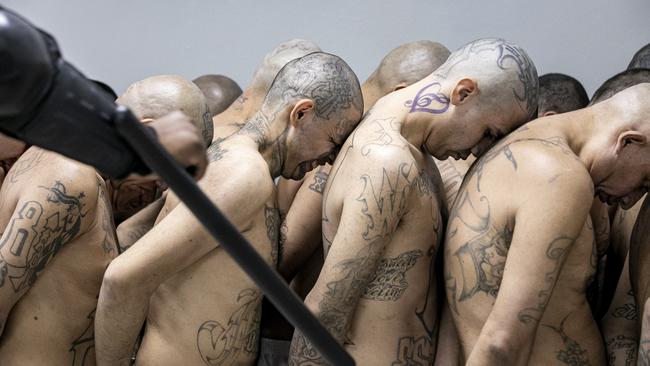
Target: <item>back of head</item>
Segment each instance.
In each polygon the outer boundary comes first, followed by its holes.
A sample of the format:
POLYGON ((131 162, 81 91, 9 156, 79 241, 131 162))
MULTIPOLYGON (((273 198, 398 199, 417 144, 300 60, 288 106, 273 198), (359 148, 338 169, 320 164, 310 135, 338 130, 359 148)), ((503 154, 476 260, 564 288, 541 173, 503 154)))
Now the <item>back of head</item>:
MULTIPOLYGON (((363 101, 360 86, 357 77, 347 63, 337 56, 321 52, 316 52, 291 61, 284 66, 277 75, 263 103, 262 109, 271 113, 304 98, 314 100, 314 111, 317 118, 327 120, 347 121, 355 125, 360 120, 363 109, 363 101)), ((353 126, 338 125, 350 131, 341 131, 340 134, 349 133, 353 126)))
POLYGON ((444 64, 433 73, 437 78, 450 79, 474 78, 477 82, 482 108, 498 112, 502 115, 511 115, 513 108, 524 113, 527 121, 535 117, 537 108, 539 84, 536 68, 533 62, 524 50, 514 43, 503 39, 487 38, 474 41, 464 46, 452 53, 444 64))
POLYGON ((203 75, 193 80, 193 81, 201 90, 205 97, 212 117, 222 112, 242 94, 242 90, 238 84, 233 80, 223 75, 203 75))
POLYGON ((380 64, 371 77, 376 83, 382 95, 388 94, 394 90, 396 86, 400 86, 404 87, 412 84, 422 79, 430 74, 444 63, 450 55, 450 51, 446 47, 439 43, 430 41, 417 41, 404 44, 390 51, 382 60, 380 64))
POLYGON ((128 107, 139 119, 157 119, 174 111, 180 110, 190 118, 203 135, 206 146, 211 143, 213 132, 212 119, 203 93, 195 84, 176 75, 158 75, 134 83, 129 86, 122 96, 117 99, 117 103, 128 107))
POLYGON ((538 116, 542 116, 550 114, 557 114, 564 113, 583 108, 589 103, 589 98, 584 88, 580 82, 574 78, 565 74, 555 73, 549 73, 539 77, 539 89, 538 116))
POLYGON ((637 68, 646 68, 650 69, 650 44, 647 44, 635 53, 629 65, 628 64, 628 69, 637 68))
POLYGON ((596 91, 592 97, 589 105, 593 105, 609 98, 625 89, 638 84, 650 82, 650 69, 642 69, 638 68, 636 69, 632 69, 626 70, 612 77, 603 83, 596 91))
POLYGON ((292 39, 281 44, 268 53, 255 71, 250 87, 256 91, 262 93, 266 93, 269 89, 278 72, 290 61, 321 50, 316 44, 311 41, 300 39, 292 39))

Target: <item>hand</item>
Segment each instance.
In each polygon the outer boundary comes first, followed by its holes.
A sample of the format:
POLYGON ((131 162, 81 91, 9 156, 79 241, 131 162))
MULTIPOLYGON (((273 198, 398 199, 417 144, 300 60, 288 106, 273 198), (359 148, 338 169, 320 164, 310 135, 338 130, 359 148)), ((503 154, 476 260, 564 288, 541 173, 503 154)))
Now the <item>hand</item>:
POLYGON ((190 168, 191 173, 196 179, 200 179, 205 172, 208 163, 207 159, 206 150, 201 133, 194 125, 191 121, 190 118, 181 112, 173 112, 150 123, 147 124, 154 129, 157 135, 159 141, 182 167, 190 168))

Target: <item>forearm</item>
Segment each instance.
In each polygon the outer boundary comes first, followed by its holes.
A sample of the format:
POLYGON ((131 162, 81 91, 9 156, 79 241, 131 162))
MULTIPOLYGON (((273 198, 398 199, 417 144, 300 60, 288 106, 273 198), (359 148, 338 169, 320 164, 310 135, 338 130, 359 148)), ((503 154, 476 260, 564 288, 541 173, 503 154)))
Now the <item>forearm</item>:
POLYGON ((466 362, 466 366, 494 366, 509 365, 507 366, 527 365, 532 348, 534 333, 527 337, 515 336, 514 333, 506 328, 490 330, 484 326, 477 341, 466 362))
POLYGON ((121 251, 119 252, 123 252, 130 247, 143 236, 153 227, 157 217, 165 203, 165 196, 163 196, 146 207, 119 225, 116 230, 119 244, 121 251))
POLYGON ((150 295, 149 291, 128 291, 122 283, 105 280, 102 285, 95 316, 95 347, 98 366, 130 365, 132 353, 139 334, 147 315, 150 295))

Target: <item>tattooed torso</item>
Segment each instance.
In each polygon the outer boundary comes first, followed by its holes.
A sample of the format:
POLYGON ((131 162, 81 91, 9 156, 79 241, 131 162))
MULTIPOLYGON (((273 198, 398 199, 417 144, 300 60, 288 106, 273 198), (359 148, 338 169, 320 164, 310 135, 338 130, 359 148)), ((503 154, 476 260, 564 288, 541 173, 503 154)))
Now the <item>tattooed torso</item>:
MULTIPOLYGON (((518 203, 517 178, 527 166, 535 167, 540 158, 557 159, 567 166, 579 163, 563 140, 552 135, 545 135, 532 127, 525 126, 506 137, 472 165, 464 180, 450 214, 445 241, 444 256, 445 286, 453 318, 461 340, 464 357, 468 357, 498 297, 516 224, 515 215, 518 203)), ((586 300, 586 288, 593 280, 596 263, 596 250, 593 233, 588 218, 579 236, 569 248, 570 239, 559 237, 548 245, 545 258, 539 258, 553 264, 553 270, 543 274, 546 288, 539 288, 538 302, 547 304, 545 313, 535 307, 512 312, 513 319, 519 319, 522 323, 539 321, 529 364, 601 365, 604 360, 602 341, 586 300), (557 283, 553 289, 550 284, 557 278, 557 283), (566 258, 562 267, 561 258, 566 258)), ((556 177, 550 177, 540 184, 551 184, 556 177)), ((538 212, 543 215, 550 213, 538 212)))
POLYGON ((4 301, 11 296, 16 296, 17 301, 9 313, 0 343, 0 364, 17 365, 53 364, 78 366, 95 364, 93 321, 97 298, 105 269, 117 253, 115 231, 105 182, 93 169, 53 153, 31 147, 16 164, 19 169, 10 173, 0 193, 0 226, 3 232, 0 248, 0 290, 4 301))
MULTIPOLYGON (((390 216, 403 217, 394 230, 384 251, 376 254, 380 256, 376 271, 368 276, 369 282, 361 291, 345 344, 359 364, 430 365, 434 357, 437 332, 437 300, 435 293, 434 260, 441 236, 444 193, 440 177, 433 160, 411 145, 401 136, 396 118, 378 118, 372 116, 389 114, 378 109, 370 113, 345 143, 330 173, 328 182, 324 190, 323 213, 323 245, 326 256, 337 233, 343 208, 343 198, 350 192, 351 180, 361 181, 364 193, 358 190, 354 208, 366 212, 380 212, 381 217, 368 215, 368 236, 380 235, 390 216), (402 151, 400 155, 386 155, 387 151, 402 151), (383 169, 382 179, 370 178, 377 176, 383 169), (401 160, 394 156, 406 156, 411 158, 401 160), (386 172, 390 170, 398 171, 397 175, 386 172)), ((363 257, 344 261, 339 267, 348 269, 352 277, 366 267, 363 257)), ((328 296, 339 297, 337 283, 330 283, 328 296)), ((347 278, 341 281, 341 291, 354 290, 354 283, 346 284, 347 278)), ((320 309, 324 313, 330 310, 320 309)))
MULTIPOLYGON (((137 357, 136 365, 229 365, 252 364, 258 352, 262 293, 224 250, 215 243, 215 249, 193 264, 163 283, 151 298, 145 333, 137 357)), ((266 164, 259 155, 252 157, 249 149, 244 150, 226 140, 222 145, 224 153, 219 159, 211 161, 205 176, 201 180, 200 185, 209 198, 222 194, 227 175, 234 169, 241 169, 241 161, 247 161, 260 172, 255 187, 266 185, 274 187, 266 164)), ((273 188, 273 194, 265 198, 267 202, 252 216, 250 225, 241 232, 270 265, 276 265, 279 255, 280 217, 273 188)), ((239 194, 248 198, 257 193, 252 186, 243 191, 236 193, 231 191, 224 194, 239 194)), ((164 218, 168 210, 163 210, 157 221, 167 224, 164 218)), ((174 202, 178 199, 170 192, 167 199, 174 202)), ((173 229, 184 230, 180 227, 173 229)))

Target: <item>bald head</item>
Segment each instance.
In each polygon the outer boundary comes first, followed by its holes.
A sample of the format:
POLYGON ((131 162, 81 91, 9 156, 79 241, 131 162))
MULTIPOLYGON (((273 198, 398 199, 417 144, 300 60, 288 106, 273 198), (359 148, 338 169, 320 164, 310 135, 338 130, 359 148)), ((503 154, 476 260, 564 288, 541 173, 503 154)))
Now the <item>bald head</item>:
POLYGON ((203 75, 193 80, 193 83, 196 84, 203 93, 205 97, 212 117, 224 111, 229 106, 242 94, 242 90, 238 84, 233 80, 223 75, 203 75))
POLYGON ((321 50, 316 44, 311 41, 300 39, 292 39, 281 44, 266 55, 261 63, 255 71, 250 87, 261 93, 266 93, 269 89, 274 79, 280 70, 290 61, 321 50))
POLYGON ((435 76, 445 79, 460 80, 464 78, 471 78, 477 81, 481 108, 485 110, 497 111, 501 115, 510 115, 513 108, 524 113, 526 121, 535 117, 537 108, 539 84, 537 72, 534 64, 525 51, 514 43, 503 39, 487 38, 474 41, 453 52, 444 64, 434 72, 435 76))
POLYGON ((422 79, 430 74, 444 63, 450 55, 450 51, 446 47, 439 43, 430 41, 417 41, 404 44, 390 51, 382 60, 379 65, 370 78, 375 82, 382 96, 402 87, 406 87, 422 79))
POLYGON ((176 75, 162 75, 151 77, 137 82, 130 85, 121 97, 116 100, 118 104, 126 106, 133 111, 139 119, 157 119, 174 111, 180 110, 188 116, 203 135, 206 146, 210 144, 213 132, 212 119, 204 95, 195 84, 176 75))
POLYGON ((603 83, 595 92, 589 104, 592 105, 607 99, 620 92, 632 86, 642 83, 646 83, 650 82, 650 69, 630 69, 622 72, 612 77, 603 83))
POLYGON ((589 99, 585 90, 581 83, 573 77, 564 74, 556 73, 549 73, 539 77, 539 88, 538 117, 546 115, 564 113, 583 108, 589 103, 589 99))
POLYGON ((647 44, 638 51, 636 52, 628 66, 628 69, 635 68, 645 68, 650 69, 650 44, 647 44))
POLYGON ((363 108, 363 101, 358 79, 347 63, 337 56, 321 52, 316 52, 289 62, 278 73, 263 103, 263 109, 270 110, 277 110, 293 103, 301 99, 310 99, 314 101, 314 108, 315 114, 319 119, 340 121, 347 120, 356 122, 360 119, 363 108))

